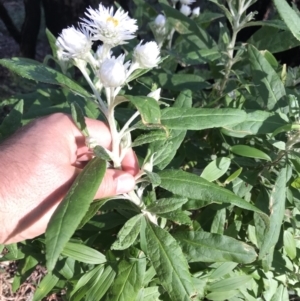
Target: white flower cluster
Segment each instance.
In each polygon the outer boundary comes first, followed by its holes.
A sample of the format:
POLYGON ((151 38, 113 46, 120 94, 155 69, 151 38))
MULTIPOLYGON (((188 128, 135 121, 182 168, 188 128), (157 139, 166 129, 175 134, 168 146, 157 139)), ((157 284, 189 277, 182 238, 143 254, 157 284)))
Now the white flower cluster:
MULTIPOLYGON (((131 73, 137 69, 146 69, 156 67, 160 59, 160 53, 159 48, 156 42, 139 43, 134 50, 133 61, 124 63, 125 57, 124 55, 115 58, 111 50, 118 45, 126 44, 128 40, 133 39, 138 28, 136 24, 136 20, 129 17, 127 12, 125 12, 120 8, 114 13, 113 7, 107 8, 100 4, 98 9, 88 8, 85 14, 87 18, 83 18, 79 28, 71 27, 64 29, 58 38, 56 43, 57 49, 57 57, 62 65, 71 60, 82 72, 86 79, 88 75, 85 69, 86 62, 90 64, 98 79, 98 83, 93 88, 99 91, 102 87, 109 88, 116 88, 122 86, 126 81, 131 73), (94 55, 91 49, 94 41, 102 41, 103 44, 99 47, 94 55)), ((88 80, 91 86, 92 81, 88 80)))

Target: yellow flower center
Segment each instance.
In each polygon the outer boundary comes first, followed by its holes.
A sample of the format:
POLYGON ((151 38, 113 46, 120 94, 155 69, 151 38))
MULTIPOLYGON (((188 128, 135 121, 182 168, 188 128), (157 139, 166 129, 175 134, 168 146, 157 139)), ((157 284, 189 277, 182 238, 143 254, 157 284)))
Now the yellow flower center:
POLYGON ((114 26, 115 27, 119 25, 119 21, 113 17, 111 16, 107 18, 106 22, 112 22, 112 23, 114 26))

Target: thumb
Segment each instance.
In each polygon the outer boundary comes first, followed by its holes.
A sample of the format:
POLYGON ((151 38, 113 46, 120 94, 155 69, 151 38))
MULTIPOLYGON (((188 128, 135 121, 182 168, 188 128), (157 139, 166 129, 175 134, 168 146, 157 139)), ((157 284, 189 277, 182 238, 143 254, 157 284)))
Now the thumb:
POLYGON ((127 193, 134 189, 135 184, 135 180, 133 176, 130 174, 126 172, 119 170, 112 169, 108 169, 97 192, 95 196, 95 199, 99 198, 103 198, 113 196, 120 194, 127 193))

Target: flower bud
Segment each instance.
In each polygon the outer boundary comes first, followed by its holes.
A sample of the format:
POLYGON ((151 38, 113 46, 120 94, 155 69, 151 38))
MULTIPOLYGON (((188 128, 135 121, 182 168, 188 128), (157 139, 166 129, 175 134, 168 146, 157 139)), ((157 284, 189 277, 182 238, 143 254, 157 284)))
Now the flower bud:
POLYGON ((160 98, 161 88, 159 88, 149 93, 147 96, 153 98, 157 101, 159 101, 160 98))
POLYGON ((134 58, 134 62, 139 64, 139 68, 146 69, 156 67, 160 59, 160 55, 159 57, 160 52, 159 48, 156 42, 152 41, 147 43, 141 46, 142 40, 137 47, 134 50, 133 56, 134 58))
POLYGON ((119 87, 123 85, 126 79, 126 70, 124 65, 122 61, 118 58, 111 58, 103 60, 105 61, 100 65, 99 75, 100 79, 104 87, 119 87))
POLYGON ((197 17, 200 15, 200 7, 197 7, 193 9, 192 12, 192 17, 196 18, 197 17))
POLYGON ((70 27, 65 29, 64 28, 60 35, 57 39, 56 44, 60 53, 66 58, 83 58, 91 49, 92 44, 89 32, 84 26, 78 30, 74 27, 70 27))
POLYGON ((186 16, 189 16, 191 13, 191 8, 187 5, 182 5, 180 9, 180 12, 186 16))
POLYGON ((161 28, 165 27, 166 23, 166 18, 163 14, 159 14, 155 19, 155 21, 154 22, 157 27, 161 28))

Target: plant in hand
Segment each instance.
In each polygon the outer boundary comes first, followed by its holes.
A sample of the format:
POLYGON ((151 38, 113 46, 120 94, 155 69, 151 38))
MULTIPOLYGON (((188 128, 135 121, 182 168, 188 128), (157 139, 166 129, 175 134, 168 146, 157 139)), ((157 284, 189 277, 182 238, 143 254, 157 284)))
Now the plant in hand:
POLYGON ((5 66, 25 77, 48 84, 57 85, 61 89, 40 85, 25 104, 17 98, 6 100, 15 107, 0 126, 10 134, 7 125, 17 121, 24 124, 35 117, 59 111, 71 113, 75 123, 86 138, 86 143, 94 157, 80 174, 51 218, 45 235, 34 240, 6 246, 9 251, 2 259, 20 259, 19 275, 14 280, 15 289, 38 261, 47 266, 48 272, 35 293, 34 300, 40 300, 49 293, 65 288, 67 300, 244 300, 288 300, 289 294, 299 294, 298 282, 299 190, 299 90, 299 67, 288 68, 277 61, 274 54, 299 45, 299 36, 292 24, 300 24, 298 14, 283 0, 274 0, 276 8, 283 21, 276 17, 265 21, 255 21, 251 6, 256 1, 244 0, 211 1, 210 6, 192 9, 193 1, 159 1, 160 7, 157 11, 145 1, 135 0, 136 7, 131 12, 132 18, 120 8, 116 10, 99 5, 98 9, 88 8, 79 26, 66 28, 57 39, 47 32, 53 55, 50 59, 54 60, 57 70, 33 61, 17 58, 0 61, 5 66), (92 200, 107 168, 122 169, 123 158, 133 148, 139 158, 140 170, 135 176, 136 187, 131 192, 110 198, 92 200), (101 120, 109 127, 112 138, 111 148, 103 148, 89 132, 84 116, 101 120), (244 45, 236 39, 245 27, 261 26, 244 45), (101 45, 93 49, 99 41, 101 45))

